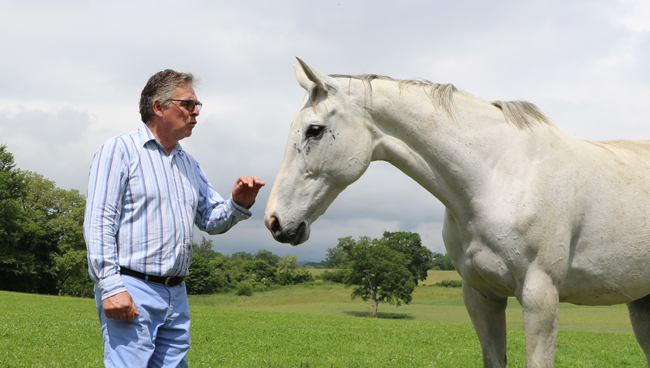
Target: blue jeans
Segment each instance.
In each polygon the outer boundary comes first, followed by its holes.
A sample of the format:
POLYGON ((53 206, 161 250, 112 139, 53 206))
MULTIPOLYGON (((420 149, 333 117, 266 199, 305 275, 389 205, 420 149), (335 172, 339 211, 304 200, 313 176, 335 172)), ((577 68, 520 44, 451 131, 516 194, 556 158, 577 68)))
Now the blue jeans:
POLYGON ((188 367, 186 355, 190 346, 190 315, 185 283, 172 287, 139 279, 131 276, 122 275, 123 282, 136 305, 141 316, 136 316, 133 322, 111 319, 107 318, 103 311, 101 296, 95 286, 95 298, 102 329, 104 352, 104 363, 106 367, 124 368, 169 367, 188 367))

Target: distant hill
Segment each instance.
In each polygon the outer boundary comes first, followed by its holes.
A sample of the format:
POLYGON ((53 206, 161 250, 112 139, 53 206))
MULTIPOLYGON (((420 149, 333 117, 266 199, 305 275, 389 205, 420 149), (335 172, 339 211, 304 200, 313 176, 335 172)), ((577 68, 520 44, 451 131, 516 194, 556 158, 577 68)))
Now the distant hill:
POLYGON ((325 263, 325 261, 316 262, 308 261, 298 261, 300 262, 296 262, 304 267, 315 268, 329 268, 328 264, 325 263))

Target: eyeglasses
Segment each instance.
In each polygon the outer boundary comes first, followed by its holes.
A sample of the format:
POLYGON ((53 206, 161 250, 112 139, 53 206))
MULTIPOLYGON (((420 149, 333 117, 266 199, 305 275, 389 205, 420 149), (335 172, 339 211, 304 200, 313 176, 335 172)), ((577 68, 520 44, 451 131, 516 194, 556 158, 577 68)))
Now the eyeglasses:
POLYGON ((192 99, 187 100, 173 99, 168 99, 168 101, 172 101, 185 102, 186 106, 186 108, 189 112, 193 112, 195 108, 196 107, 197 107, 199 112, 200 112, 202 107, 202 103, 198 101, 190 100, 192 99))

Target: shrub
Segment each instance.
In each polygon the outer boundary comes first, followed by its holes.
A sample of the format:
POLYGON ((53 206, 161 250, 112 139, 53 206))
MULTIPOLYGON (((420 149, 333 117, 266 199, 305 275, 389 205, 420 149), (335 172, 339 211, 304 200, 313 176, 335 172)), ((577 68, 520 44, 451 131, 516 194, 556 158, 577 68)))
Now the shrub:
POLYGON ((313 275, 306 269, 299 268, 301 269, 295 269, 290 272, 283 272, 277 274, 275 280, 278 284, 283 285, 289 285, 302 283, 311 281, 315 281, 313 275))
POLYGON ((248 281, 241 281, 237 286, 237 292, 236 290, 237 295, 252 296, 253 292, 253 288, 252 284, 248 281))
POLYGON ((267 290, 268 288, 269 287, 260 282, 253 282, 252 285, 253 292, 262 292, 267 290))
POLYGON ((263 279, 273 279, 277 271, 275 267, 270 266, 266 261, 260 260, 250 260, 242 263, 240 268, 251 276, 255 281, 259 281, 263 279))
POLYGON ((322 279, 320 280, 338 283, 344 283, 344 279, 346 271, 347 270, 341 269, 333 271, 326 270, 324 271, 320 274, 315 277, 318 279, 322 279))
POLYGON ((455 288, 462 287, 462 281, 460 280, 443 280, 435 284, 437 286, 451 288, 455 288))

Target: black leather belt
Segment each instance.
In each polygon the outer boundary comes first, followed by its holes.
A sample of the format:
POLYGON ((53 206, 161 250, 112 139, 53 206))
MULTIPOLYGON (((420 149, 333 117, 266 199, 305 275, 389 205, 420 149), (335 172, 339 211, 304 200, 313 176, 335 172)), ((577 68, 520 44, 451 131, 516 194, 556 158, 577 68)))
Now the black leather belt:
POLYGON ((148 281, 159 283, 171 287, 176 286, 183 282, 184 277, 165 277, 148 275, 135 271, 125 268, 120 268, 120 273, 124 275, 132 276, 138 278, 148 281))

